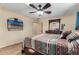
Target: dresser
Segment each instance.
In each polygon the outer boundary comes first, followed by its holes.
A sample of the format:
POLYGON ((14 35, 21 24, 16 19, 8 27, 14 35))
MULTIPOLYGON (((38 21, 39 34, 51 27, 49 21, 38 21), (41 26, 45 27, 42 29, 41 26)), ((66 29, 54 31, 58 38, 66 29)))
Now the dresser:
POLYGON ((22 42, 21 42, 19 43, 18 43, 8 46, 1 48, 0 49, 0 55, 21 55, 22 47, 22 42))

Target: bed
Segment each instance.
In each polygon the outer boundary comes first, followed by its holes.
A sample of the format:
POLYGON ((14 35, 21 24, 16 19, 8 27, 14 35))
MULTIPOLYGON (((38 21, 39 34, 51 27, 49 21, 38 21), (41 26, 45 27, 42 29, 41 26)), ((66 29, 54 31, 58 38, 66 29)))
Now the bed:
MULTIPOLYGON (((34 50, 46 55, 46 54, 49 55, 79 55, 79 30, 77 31, 71 32, 73 31, 66 31, 62 33, 62 32, 60 29, 61 25, 60 27, 61 21, 60 19, 56 19, 54 20, 49 20, 49 30, 45 31, 45 33, 43 34, 41 34, 31 38, 26 38, 24 42, 24 46, 27 47, 34 49, 34 50), (71 39, 69 39, 70 38, 72 37, 75 39, 71 42, 70 43, 71 39), (77 35, 78 38, 75 38, 74 34, 78 34, 77 35), (57 25, 58 26, 53 26, 53 25, 57 25), (68 36, 70 37, 68 38, 67 36, 68 36), (62 38, 61 36, 62 34, 62 38)), ((64 29, 64 24, 62 27, 62 31, 64 29)))
POLYGON ((78 42, 79 42, 78 40, 76 40, 71 43, 66 40, 67 39, 60 39, 60 34, 48 34, 44 33, 46 34, 41 34, 31 38, 26 38, 24 42, 25 42, 24 45, 26 47, 32 48, 33 49, 37 51, 46 55, 65 55, 74 54, 78 55, 79 53, 79 46, 78 42))

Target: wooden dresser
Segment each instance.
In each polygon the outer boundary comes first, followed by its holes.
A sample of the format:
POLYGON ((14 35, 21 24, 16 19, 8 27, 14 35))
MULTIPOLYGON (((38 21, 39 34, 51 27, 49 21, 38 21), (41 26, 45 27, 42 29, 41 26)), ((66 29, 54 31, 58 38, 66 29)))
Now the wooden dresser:
POLYGON ((22 43, 17 43, 6 47, 0 48, 0 55, 21 55, 22 47, 22 43))

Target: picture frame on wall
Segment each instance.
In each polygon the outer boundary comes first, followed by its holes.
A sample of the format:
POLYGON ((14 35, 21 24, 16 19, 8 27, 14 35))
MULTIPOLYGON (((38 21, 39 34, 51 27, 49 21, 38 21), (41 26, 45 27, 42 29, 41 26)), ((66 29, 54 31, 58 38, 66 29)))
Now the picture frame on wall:
POLYGON ((21 19, 15 18, 9 18, 7 21, 7 27, 8 31, 22 31, 23 29, 23 21, 21 19))

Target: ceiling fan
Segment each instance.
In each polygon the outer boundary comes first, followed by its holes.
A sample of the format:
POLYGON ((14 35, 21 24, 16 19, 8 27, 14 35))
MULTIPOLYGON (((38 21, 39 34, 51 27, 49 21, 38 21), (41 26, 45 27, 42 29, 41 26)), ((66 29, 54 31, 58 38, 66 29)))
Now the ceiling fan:
POLYGON ((31 13, 36 13, 40 16, 42 16, 44 14, 42 13, 51 14, 51 11, 44 11, 52 5, 50 3, 46 3, 46 4, 43 8, 41 4, 37 5, 39 6, 37 7, 32 4, 30 4, 28 5, 35 9, 38 11, 29 12, 29 13, 33 14, 31 13))

